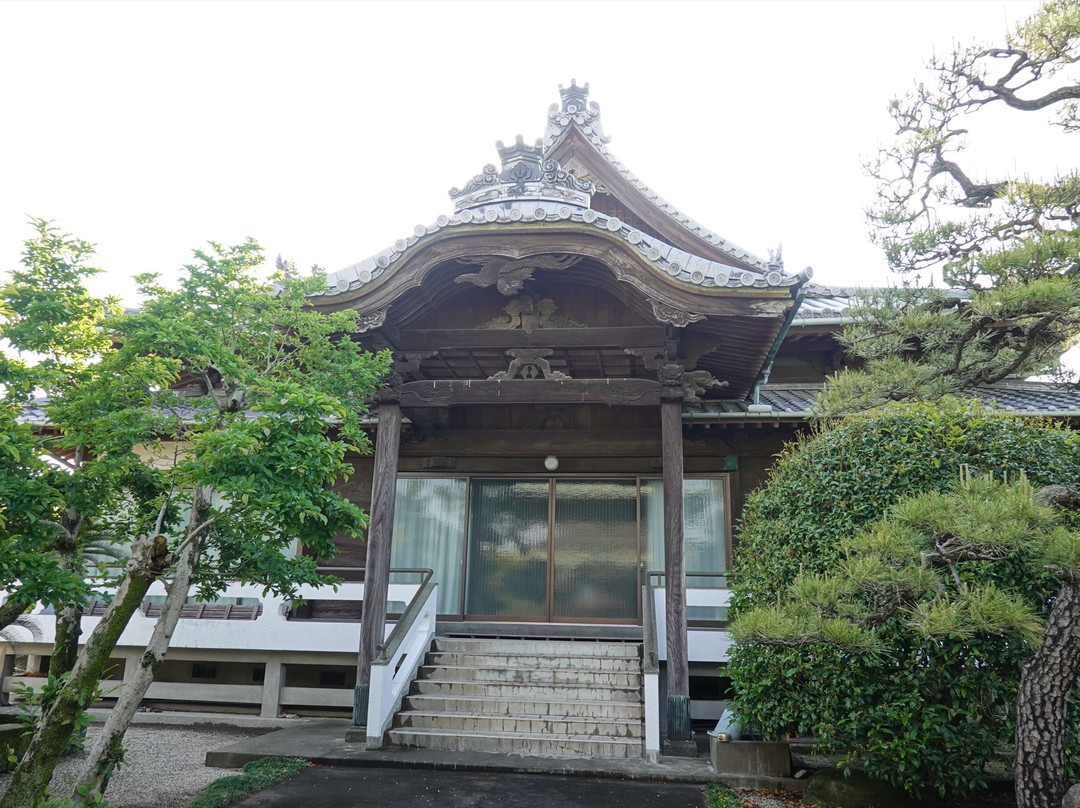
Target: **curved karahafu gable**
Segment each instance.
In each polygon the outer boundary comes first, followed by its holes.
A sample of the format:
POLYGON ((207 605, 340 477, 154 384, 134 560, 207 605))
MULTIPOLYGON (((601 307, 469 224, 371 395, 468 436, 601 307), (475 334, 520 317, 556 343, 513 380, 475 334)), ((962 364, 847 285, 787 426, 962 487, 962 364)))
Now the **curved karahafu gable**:
MULTIPOLYGON (((625 269, 612 268, 620 279, 632 283, 653 298, 667 303, 700 293, 706 297, 734 293, 742 297, 752 290, 773 292, 798 289, 811 275, 809 268, 796 275, 785 274, 779 255, 766 262, 695 225, 653 194, 607 153, 596 109, 583 113, 586 89, 573 84, 563 94, 562 111, 553 110, 545 140, 526 145, 521 137, 510 148, 497 143, 502 167, 487 166, 461 189, 451 189, 455 213, 439 216, 432 225, 417 225, 411 233, 376 255, 328 276, 330 292, 316 303, 336 307, 363 298, 365 310, 389 305, 401 292, 421 282, 424 274, 437 263, 430 248, 443 242, 459 242, 447 250, 459 259, 464 255, 458 238, 467 234, 497 235, 511 245, 522 234, 548 235, 561 242, 557 234, 575 233, 581 242, 602 240, 608 253, 620 252, 632 259, 614 262, 625 269), (648 210, 634 214, 644 222, 640 227, 593 208, 594 182, 565 169, 550 155, 565 145, 568 133, 594 139, 605 164, 618 171, 639 198, 630 201, 625 193, 618 201, 641 210, 642 200, 651 197, 648 210), (677 225, 692 238, 663 240, 654 232, 668 223, 677 225), (701 247, 691 251, 673 245, 701 247), (415 258, 424 268, 413 266, 415 258)), ((602 174, 598 166, 584 166, 577 151, 572 159, 591 174, 602 174)), ((525 251, 522 255, 559 251, 554 246, 525 251)), ((514 250, 488 253, 493 256, 514 257, 514 250)))

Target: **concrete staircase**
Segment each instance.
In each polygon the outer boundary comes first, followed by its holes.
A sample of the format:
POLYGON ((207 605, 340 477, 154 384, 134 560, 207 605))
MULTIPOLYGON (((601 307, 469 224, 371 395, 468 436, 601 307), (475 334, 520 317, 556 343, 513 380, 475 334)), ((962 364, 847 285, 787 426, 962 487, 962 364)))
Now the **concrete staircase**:
POLYGON ((444 750, 492 752, 544 756, 630 758, 642 757, 644 736, 641 643, 570 640, 437 637, 389 733, 391 744, 444 750))

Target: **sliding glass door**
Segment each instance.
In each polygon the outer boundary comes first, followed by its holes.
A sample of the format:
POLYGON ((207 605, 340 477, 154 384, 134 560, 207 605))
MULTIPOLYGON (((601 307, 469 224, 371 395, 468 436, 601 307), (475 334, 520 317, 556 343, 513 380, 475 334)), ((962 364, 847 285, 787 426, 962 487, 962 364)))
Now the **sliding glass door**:
POLYGON ((637 490, 635 480, 556 480, 554 493, 553 560, 553 580, 550 617, 555 620, 588 621, 636 621, 638 610, 638 588, 637 490))
POLYGON ((549 521, 550 482, 546 479, 474 479, 471 488, 466 565, 466 615, 492 618, 545 619, 548 613, 549 521))
MULTIPOLYGON (((465 476, 440 478, 402 476, 399 480, 391 561, 392 567, 431 567, 439 584, 438 610, 441 615, 496 621, 605 622, 634 623, 639 621, 641 570, 663 570, 663 495, 661 479, 642 477, 606 478, 567 477, 491 478, 465 476)), ((724 571, 727 557, 726 478, 687 478, 684 483, 685 564, 688 572, 724 571)), ((696 581, 709 587, 717 582, 696 581)))

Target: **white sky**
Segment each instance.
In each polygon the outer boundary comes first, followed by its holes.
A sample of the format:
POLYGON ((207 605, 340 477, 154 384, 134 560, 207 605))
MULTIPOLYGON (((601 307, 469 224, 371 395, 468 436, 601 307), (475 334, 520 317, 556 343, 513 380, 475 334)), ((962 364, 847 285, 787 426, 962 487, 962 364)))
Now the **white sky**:
MULTIPOLYGON (((30 215, 56 219, 64 229, 96 243, 108 275, 96 288, 131 299, 130 275, 147 270, 173 274, 205 240, 234 243, 251 234, 273 255, 335 271, 374 253, 452 208, 446 192, 497 159, 493 141, 540 137, 559 84, 588 81, 617 157, 669 201, 720 235, 762 256, 782 240, 787 271, 813 265, 816 281, 829 284, 881 284, 887 279, 884 261, 868 240, 863 211, 874 192, 860 165, 891 132, 885 102, 911 86, 929 54, 949 50, 953 41, 997 40, 1008 25, 1034 12, 1038 3, 1000 0, 951 2, 579 2, 303 2, 0 2, 0 268, 1 273, 17 265, 30 215)), ((997 165, 1024 170, 1031 141, 1012 134, 987 151, 997 165)), ((1076 162, 1054 144, 1038 149, 1043 169, 1076 162)))

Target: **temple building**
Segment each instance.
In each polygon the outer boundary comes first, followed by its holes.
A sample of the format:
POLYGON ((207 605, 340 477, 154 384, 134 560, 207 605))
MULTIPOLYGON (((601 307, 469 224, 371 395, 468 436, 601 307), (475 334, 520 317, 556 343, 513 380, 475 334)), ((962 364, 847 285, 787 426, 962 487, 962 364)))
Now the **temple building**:
MULTIPOLYGON (((738 537, 732 535, 748 492, 762 483, 777 452, 806 425, 815 393, 844 359, 835 335, 846 319, 849 292, 812 285, 810 269, 788 271, 779 252, 758 257, 692 220, 650 189, 613 155, 588 86, 571 83, 550 110, 542 139, 497 145, 499 160, 450 192, 453 210, 419 226, 378 254, 328 276, 330 291, 311 302, 317 311, 357 310, 364 347, 393 352, 394 366, 372 409, 376 454, 350 458, 356 472, 339 491, 371 514, 368 541, 342 540, 330 571, 346 580, 338 592, 312 591, 305 606, 278 603, 239 586, 227 593, 240 616, 183 620, 149 700, 168 706, 210 704, 271 714, 349 710, 369 744, 389 743, 498 752, 649 757, 687 751, 691 722, 715 722, 723 705, 727 578, 738 537)), ((1080 395, 1017 382, 994 390, 996 405, 1025 413, 1080 417, 1080 395)), ((147 627, 136 619, 118 646, 118 684, 147 627)))
MULTIPOLYGON (((440 618, 446 622, 502 624, 544 623, 546 636, 574 636, 576 631, 556 626, 641 625, 647 573, 665 572, 668 710, 678 701, 689 728, 686 573, 722 580, 731 552, 731 519, 764 459, 776 451, 782 433, 727 426, 730 402, 747 415, 772 415, 760 399, 812 273, 786 273, 779 254, 762 259, 697 224, 660 198, 613 156, 588 87, 571 84, 550 112, 542 140, 497 145, 501 166, 489 165, 451 195, 454 211, 396 241, 390 249, 330 276, 331 292, 314 303, 321 311, 351 307, 361 312, 366 347, 391 350, 398 362, 378 404, 378 449, 374 458, 356 458, 357 473, 345 495, 369 508, 373 528, 365 545, 344 550, 336 568, 364 565, 365 613, 384 597, 386 568, 433 568, 440 618)), ((382 636, 361 640, 360 676, 382 636)))

